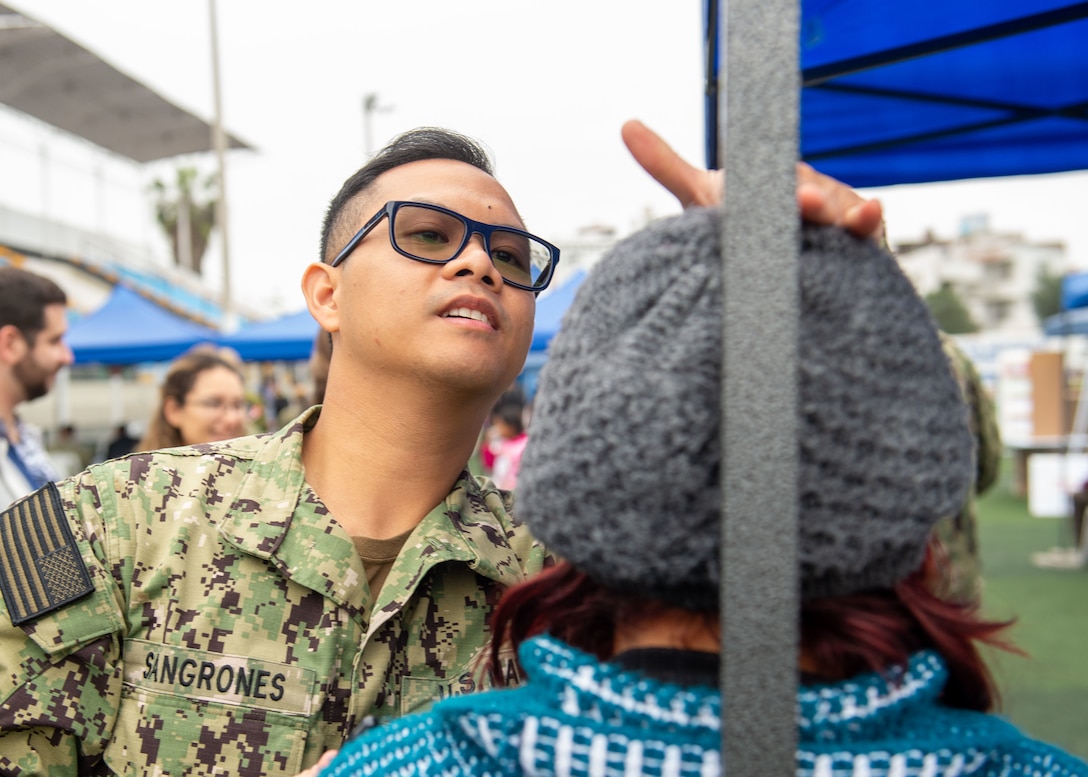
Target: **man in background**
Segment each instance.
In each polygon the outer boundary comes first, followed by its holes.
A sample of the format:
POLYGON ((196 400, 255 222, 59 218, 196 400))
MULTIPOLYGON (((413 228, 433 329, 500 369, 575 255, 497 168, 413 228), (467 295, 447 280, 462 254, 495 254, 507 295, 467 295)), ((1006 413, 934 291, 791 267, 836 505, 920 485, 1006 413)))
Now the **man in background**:
POLYGON ((67 299, 64 291, 51 280, 16 267, 2 267, 0 271, 0 509, 57 478, 59 474, 45 449, 39 430, 19 419, 15 411, 20 404, 45 395, 51 389, 58 371, 73 361, 73 354, 63 340, 67 329, 66 311, 67 299))
POLYGON ((116 426, 113 434, 107 442, 104 457, 106 459, 113 459, 126 455, 131 452, 140 441, 140 435, 133 433, 135 431, 130 429, 130 423, 121 423, 116 426))

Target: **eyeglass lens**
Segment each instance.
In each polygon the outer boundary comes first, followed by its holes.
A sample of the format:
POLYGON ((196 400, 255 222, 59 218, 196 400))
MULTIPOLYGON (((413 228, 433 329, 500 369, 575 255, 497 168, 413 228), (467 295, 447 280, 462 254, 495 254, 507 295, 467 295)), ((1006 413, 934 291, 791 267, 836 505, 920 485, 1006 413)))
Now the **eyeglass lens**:
POLYGON ((188 403, 218 413, 232 412, 245 413, 248 409, 248 402, 241 400, 227 400, 220 398, 211 398, 207 399, 192 400, 188 403))
MULTIPOLYGON (((467 227, 466 223, 453 214, 408 204, 400 206, 396 211, 391 232, 395 246, 409 255, 428 261, 443 262, 451 260, 462 245, 467 227)), ((547 245, 523 234, 496 228, 490 235, 489 245, 491 260, 501 276, 505 279, 530 288, 546 275, 551 258, 551 251, 547 245)))

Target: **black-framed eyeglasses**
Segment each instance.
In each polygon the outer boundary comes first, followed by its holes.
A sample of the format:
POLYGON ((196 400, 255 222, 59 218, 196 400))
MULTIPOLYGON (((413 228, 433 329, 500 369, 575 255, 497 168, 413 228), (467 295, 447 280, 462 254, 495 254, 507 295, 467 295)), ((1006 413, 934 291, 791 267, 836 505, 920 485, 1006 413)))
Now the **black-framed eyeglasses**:
POLYGON ((432 264, 444 264, 458 257, 474 234, 480 234, 493 264, 505 283, 521 289, 537 292, 545 289, 551 281, 560 252, 557 247, 528 232, 510 227, 491 225, 476 221, 444 207, 427 203, 404 201, 390 201, 385 204, 351 239, 330 263, 334 267, 340 265, 384 217, 388 217, 390 243, 397 252, 411 259, 432 264))

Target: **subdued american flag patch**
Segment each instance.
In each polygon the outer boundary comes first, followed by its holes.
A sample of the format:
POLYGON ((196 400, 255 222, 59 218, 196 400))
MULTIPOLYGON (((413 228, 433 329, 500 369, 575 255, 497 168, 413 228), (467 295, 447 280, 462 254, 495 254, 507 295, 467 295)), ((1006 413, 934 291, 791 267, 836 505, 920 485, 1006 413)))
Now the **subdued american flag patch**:
POLYGON ((17 625, 54 610, 92 592, 93 586, 63 509, 58 489, 54 483, 50 483, 31 495, 15 503, 0 514, 0 588, 13 624, 17 625))

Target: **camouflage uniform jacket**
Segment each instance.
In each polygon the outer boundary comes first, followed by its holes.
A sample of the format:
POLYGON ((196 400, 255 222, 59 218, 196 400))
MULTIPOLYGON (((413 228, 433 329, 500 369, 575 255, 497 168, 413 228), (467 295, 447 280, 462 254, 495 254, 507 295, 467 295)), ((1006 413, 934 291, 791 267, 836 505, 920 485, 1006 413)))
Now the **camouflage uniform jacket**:
POLYGON ((998 477, 1003 450, 994 404, 970 358, 958 347, 953 338, 942 332, 941 336, 943 348, 959 384, 969 411, 968 420, 975 439, 976 471, 972 490, 959 513, 942 519, 935 527, 935 533, 945 550, 948 560, 948 595, 956 601, 975 601, 981 596, 981 565, 978 542, 976 495, 981 494, 993 485, 998 477))
POLYGON ((0 774, 294 775, 344 739, 366 715, 380 719, 426 708, 436 699, 486 686, 472 662, 487 640, 489 615, 503 588, 542 568, 545 553, 509 515, 510 496, 467 474, 411 534, 374 603, 351 540, 304 480, 301 453, 303 432, 317 417, 313 409, 279 433, 124 458, 98 465, 56 486, 49 485, 0 514, 0 701, 0 774))

